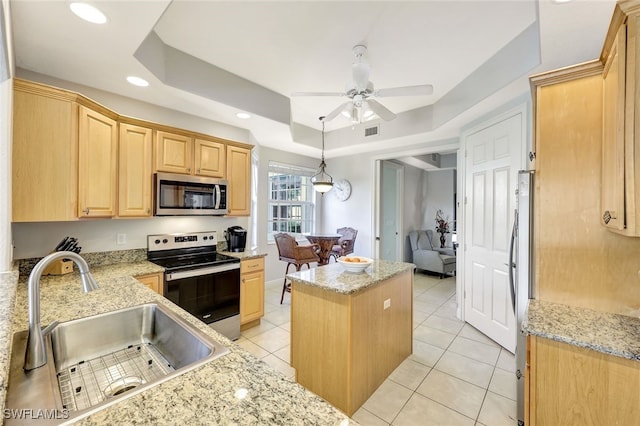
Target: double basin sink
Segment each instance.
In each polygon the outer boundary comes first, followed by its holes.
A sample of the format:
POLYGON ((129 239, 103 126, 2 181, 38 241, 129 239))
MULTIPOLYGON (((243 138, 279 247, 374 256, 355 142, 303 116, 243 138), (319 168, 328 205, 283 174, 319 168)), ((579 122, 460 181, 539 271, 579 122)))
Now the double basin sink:
MULTIPOLYGON (((112 404, 195 368, 227 353, 229 349, 223 346, 161 304, 149 303, 106 313, 61 323, 45 336, 48 362, 44 366, 27 372, 23 370, 24 356, 28 331, 18 332, 14 336, 5 414, 9 410, 24 414, 24 410, 42 414, 50 419, 38 419, 38 424, 57 423, 69 419, 80 419, 112 404)), ((4 420, 6 424, 19 423, 33 419, 17 419, 18 414, 4 420)))

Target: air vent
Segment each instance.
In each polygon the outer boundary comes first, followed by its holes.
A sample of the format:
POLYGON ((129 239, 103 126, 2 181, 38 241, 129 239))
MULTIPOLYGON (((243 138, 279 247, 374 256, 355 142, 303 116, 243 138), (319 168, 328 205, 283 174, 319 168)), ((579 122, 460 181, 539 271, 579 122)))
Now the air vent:
POLYGON ((367 137, 374 136, 379 134, 379 125, 378 125, 370 127, 366 128, 365 127, 365 132, 364 136, 367 137))

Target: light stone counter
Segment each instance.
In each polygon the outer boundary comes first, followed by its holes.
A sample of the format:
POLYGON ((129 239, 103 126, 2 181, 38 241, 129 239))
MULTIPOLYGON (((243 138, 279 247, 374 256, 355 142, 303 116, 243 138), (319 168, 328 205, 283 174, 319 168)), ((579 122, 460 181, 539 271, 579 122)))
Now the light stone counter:
POLYGON ((343 294, 352 294, 365 289, 375 284, 386 280, 405 271, 415 269, 415 265, 411 263, 386 261, 382 260, 374 260, 374 262, 361 273, 357 273, 347 272, 340 264, 336 263, 326 265, 319 267, 288 274, 287 277, 298 282, 343 294))
MULTIPOLYGON (((230 353, 188 372, 119 402, 85 418, 75 420, 74 423, 86 425, 121 424, 231 424, 254 425, 276 424, 287 425, 340 425, 355 424, 341 412, 317 396, 273 369, 175 305, 138 282, 130 276, 159 272, 163 269, 146 261, 120 265, 114 265, 91 268, 100 289, 86 294, 82 292, 78 271, 61 277, 43 277, 41 284, 41 303, 42 325, 56 320, 65 321, 149 302, 157 302, 167 306, 186 320, 230 349, 230 353), (248 390, 247 397, 240 399, 234 395, 241 388, 248 390)), ((6 336, 9 330, 13 332, 27 329, 27 292, 24 280, 17 287, 15 308, 8 319, 1 307, 0 333, 6 336)), ((2 350, 0 360, 3 364, 1 372, 6 376, 8 350, 2 350)))
POLYGON ((11 320, 15 303, 18 280, 18 271, 16 267, 15 271, 0 273, 0 408, 4 409, 4 403, 6 395, 6 389, 8 381, 8 375, 10 359, 10 353, 12 337, 11 320))
POLYGON ((525 333, 616 356, 633 360, 640 360, 640 318, 610 313, 606 313, 593 310, 537 300, 531 300, 528 309, 527 318, 522 325, 522 329, 525 333))
POLYGON ((265 253, 254 250, 246 250, 243 252, 234 252, 222 251, 219 253, 244 260, 265 257, 268 255, 265 253))

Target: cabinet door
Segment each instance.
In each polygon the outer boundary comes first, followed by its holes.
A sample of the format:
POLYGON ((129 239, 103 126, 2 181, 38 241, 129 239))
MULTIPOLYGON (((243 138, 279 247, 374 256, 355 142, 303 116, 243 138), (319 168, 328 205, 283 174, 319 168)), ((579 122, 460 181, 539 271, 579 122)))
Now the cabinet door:
POLYGON ((157 130, 154 150, 155 162, 155 171, 174 173, 191 174, 193 161, 192 151, 193 143, 192 138, 185 136, 157 130))
POLYGON ((251 150, 244 148, 229 145, 227 148, 227 166, 228 194, 228 199, 229 215, 234 216, 246 216, 250 215, 251 198, 251 150))
POLYGON ((118 217, 146 217, 151 216, 152 155, 152 129, 146 128, 120 123, 118 174, 118 217))
POLYGON ((151 274, 134 277, 143 284, 148 287, 152 290, 161 295, 163 294, 163 281, 162 274, 158 273, 159 274, 151 274))
POLYGON ((40 86, 16 80, 14 83, 13 116, 12 173, 12 222, 68 221, 77 219, 77 122, 78 118, 77 105, 70 99, 65 99, 63 93, 42 89, 42 93, 36 93, 40 86))
POLYGON ((80 105, 79 118, 79 131, 78 196, 78 217, 113 217, 116 211, 115 205, 116 201, 117 129, 117 122, 104 115, 80 105))
POLYGON ((619 30, 606 63, 603 75, 603 139, 602 162, 601 211, 601 223, 608 228, 622 231, 625 227, 625 93, 626 47, 626 26, 622 25, 619 30))
POLYGON ((225 144, 213 141, 199 139, 195 139, 194 146, 194 169, 195 175, 214 177, 219 177, 221 178, 225 176, 226 161, 226 155, 225 144))
POLYGON ((259 271, 241 275, 240 302, 240 320, 242 324, 259 319, 264 315, 264 271, 259 271))

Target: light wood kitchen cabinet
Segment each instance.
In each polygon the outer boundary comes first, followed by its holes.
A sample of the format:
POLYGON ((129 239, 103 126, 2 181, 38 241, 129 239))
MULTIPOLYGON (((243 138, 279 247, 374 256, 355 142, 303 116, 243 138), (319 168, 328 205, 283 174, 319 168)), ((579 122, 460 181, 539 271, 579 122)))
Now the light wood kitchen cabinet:
POLYGON ((259 258, 241 260, 240 310, 240 318, 241 326, 245 329, 259 324, 261 316, 264 316, 264 287, 265 283, 264 266, 264 258, 259 258))
POLYGON ((195 138, 194 143, 194 170, 196 175, 202 176, 217 177, 221 178, 225 177, 226 169, 226 147, 224 143, 208 140, 195 138))
POLYGON ((228 207, 230 216, 249 216, 251 208, 251 149, 229 145, 227 147, 227 169, 228 191, 228 207))
POLYGON ((601 222, 609 230, 628 236, 640 236, 640 83, 640 39, 640 2, 636 1, 618 2, 601 58, 605 66, 603 77, 603 128, 601 222))
POLYGON ((73 95, 65 91, 49 88, 14 78, 14 94, 12 163, 12 222, 68 221, 77 219, 78 108, 73 95))
POLYGON ((116 175, 117 165, 117 148, 118 134, 116 121, 100 113, 80 105, 79 113, 78 188, 78 217, 115 217, 116 204, 117 179, 116 175))
POLYGON ((154 149, 155 161, 155 171, 174 173, 188 174, 192 174, 193 160, 192 154, 193 148, 193 138, 182 135, 170 133, 163 131, 157 131, 155 135, 154 149))
POLYGON ((640 362, 626 359, 579 347, 539 337, 528 336, 529 364, 529 379, 527 384, 529 395, 529 405, 524 408, 529 411, 527 425, 635 425, 640 417, 640 362))
POLYGON ((152 129, 124 123, 120 123, 119 135, 118 184, 118 217, 150 217, 152 212, 152 129))
POLYGON ((155 154, 155 171, 224 178, 226 171, 226 155, 225 144, 220 142, 161 131, 156 131, 155 154))
POLYGON ((164 282, 162 273, 156 273, 152 274, 147 274, 134 277, 143 284, 152 290, 161 295, 163 294, 163 290, 164 282))

